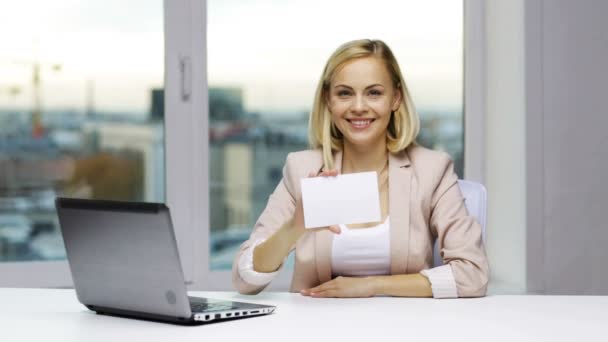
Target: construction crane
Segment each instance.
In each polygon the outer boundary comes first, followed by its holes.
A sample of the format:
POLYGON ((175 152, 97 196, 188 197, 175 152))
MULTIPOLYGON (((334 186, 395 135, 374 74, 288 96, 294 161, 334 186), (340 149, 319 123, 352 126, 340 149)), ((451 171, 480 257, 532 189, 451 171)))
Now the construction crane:
POLYGON ((22 90, 20 86, 14 85, 12 86, 4 87, 0 88, 0 92, 4 92, 5 91, 8 93, 11 98, 14 98, 21 93, 22 90))
MULTIPOLYGON (((41 79, 41 71, 48 68, 49 69, 56 72, 60 71, 62 67, 61 64, 53 63, 42 63, 38 59, 34 60, 13 60, 11 64, 23 66, 31 69, 32 73, 32 78, 31 78, 33 101, 31 124, 32 124, 31 131, 32 137, 37 139, 44 136, 44 127, 41 118, 42 112, 41 79)), ((14 96, 22 90, 18 87, 9 87, 9 93, 14 96)))
POLYGON ((32 137, 37 139, 42 137, 44 134, 44 128, 42 124, 41 115, 42 110, 41 95, 41 79, 40 75, 42 67, 50 67, 54 71, 61 71, 61 64, 42 64, 39 60, 29 62, 29 65, 32 69, 33 102, 34 103, 32 115, 32 137))

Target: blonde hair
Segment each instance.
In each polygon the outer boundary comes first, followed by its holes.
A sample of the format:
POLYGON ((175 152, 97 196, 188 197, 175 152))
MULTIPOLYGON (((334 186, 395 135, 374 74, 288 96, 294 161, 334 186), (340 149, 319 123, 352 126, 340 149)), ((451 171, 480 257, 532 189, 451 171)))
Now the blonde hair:
POLYGON ((382 40, 370 40, 366 39, 347 42, 338 48, 330 57, 326 64, 316 90, 313 108, 310 114, 309 123, 309 143, 313 149, 322 148, 325 169, 334 169, 334 162, 332 152, 341 150, 343 145, 343 137, 331 121, 331 115, 327 106, 330 83, 337 72, 345 63, 355 59, 373 56, 383 61, 390 75, 393 85, 397 91, 401 92, 401 103, 398 109, 392 113, 386 135, 388 151, 394 153, 407 148, 410 144, 414 144, 419 131, 420 122, 396 59, 388 46, 382 40))

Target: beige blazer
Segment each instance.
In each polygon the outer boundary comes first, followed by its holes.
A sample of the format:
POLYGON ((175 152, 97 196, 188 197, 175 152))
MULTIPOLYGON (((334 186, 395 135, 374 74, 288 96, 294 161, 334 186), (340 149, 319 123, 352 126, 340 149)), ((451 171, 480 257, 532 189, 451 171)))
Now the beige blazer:
MULTIPOLYGON (((459 297, 485 296, 489 277, 489 268, 481 236, 481 228, 476 219, 468 214, 453 168, 453 163, 447 153, 434 151, 418 146, 411 146, 397 154, 389 154, 389 201, 391 274, 405 274, 416 273, 433 266, 433 242, 438 239, 443 262, 451 265, 459 297)), ((265 288, 245 282, 238 274, 238 260, 251 246, 254 241, 268 238, 294 215, 296 199, 301 196, 300 179, 306 177, 310 172, 320 170, 323 165, 321 150, 308 150, 288 154, 283 171, 283 178, 270 196, 266 207, 254 227, 249 239, 240 246, 232 267, 233 284, 240 293, 257 294, 265 288)), ((305 232, 295 245, 295 265, 291 287, 291 292, 298 292, 302 289, 313 287, 330 280, 332 276, 331 263, 333 233, 327 230, 305 232)), ((336 168, 340 171, 342 163, 342 153, 338 151, 335 155, 336 168)))

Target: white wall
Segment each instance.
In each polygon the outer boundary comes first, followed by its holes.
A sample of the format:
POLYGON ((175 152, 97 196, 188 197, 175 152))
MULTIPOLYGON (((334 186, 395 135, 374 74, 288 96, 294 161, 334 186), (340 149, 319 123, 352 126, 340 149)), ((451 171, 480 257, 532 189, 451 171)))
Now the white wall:
POLYGON ((605 178, 608 173, 608 118, 606 85, 608 81, 608 2, 600 0, 581 0, 577 1, 559 0, 526 2, 526 74, 527 104, 528 170, 528 274, 530 291, 549 294, 585 294, 608 295, 608 268, 605 263, 608 258, 608 232, 606 218, 608 183, 605 178))
POLYGON ((525 118, 524 65, 524 0, 485 1, 485 24, 486 30, 485 51, 485 81, 486 85, 485 104, 486 114, 485 181, 488 193, 487 251, 491 268, 490 293, 524 293, 526 289, 526 233, 525 118))

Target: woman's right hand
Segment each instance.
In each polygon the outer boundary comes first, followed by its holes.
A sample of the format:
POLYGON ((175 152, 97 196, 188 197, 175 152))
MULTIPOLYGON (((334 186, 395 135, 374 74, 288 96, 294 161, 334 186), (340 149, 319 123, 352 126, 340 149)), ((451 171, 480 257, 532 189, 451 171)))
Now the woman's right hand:
MULTIPOLYGON (((286 223, 274 234, 264 242, 255 247, 253 253, 253 263, 255 271, 268 273, 276 271, 299 239, 307 231, 314 231, 322 229, 327 229, 334 233, 339 234, 340 230, 339 226, 333 226, 310 229, 304 228, 304 218, 303 207, 301 198, 297 198, 294 215, 290 221, 286 223)), ((330 177, 337 176, 338 172, 334 170, 317 173, 311 173, 307 177, 318 177, 316 176, 330 177)))
MULTIPOLYGON (((301 236, 308 230, 316 230, 327 229, 336 234, 340 234, 341 230, 338 225, 334 225, 326 227, 314 228, 305 228, 304 220, 303 205, 301 197, 296 200, 296 206, 293 219, 291 228, 295 230, 296 235, 297 239, 301 236)), ((317 174, 316 172, 312 172, 308 174, 308 178, 319 177, 334 177, 338 175, 338 170, 330 170, 328 171, 323 171, 317 174)))

